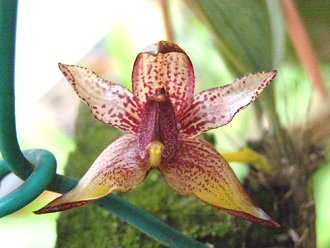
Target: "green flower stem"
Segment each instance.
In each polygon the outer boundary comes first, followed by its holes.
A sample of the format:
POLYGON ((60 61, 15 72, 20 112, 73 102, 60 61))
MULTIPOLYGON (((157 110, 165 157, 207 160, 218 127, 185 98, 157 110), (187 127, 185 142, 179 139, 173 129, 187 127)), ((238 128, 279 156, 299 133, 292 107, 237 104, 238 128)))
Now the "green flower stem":
MULTIPOLYGON (((177 247, 206 248, 207 246, 195 240, 189 238, 183 235, 180 232, 141 209, 136 207, 127 201, 119 197, 114 195, 109 196, 94 203, 103 208, 111 213, 116 215, 124 221, 130 224, 141 231, 165 245, 171 247, 177 247)), ((78 183, 77 179, 60 175, 57 175, 55 179, 49 189, 60 193, 64 193, 71 189, 78 183)))
MULTIPOLYGON (((289 162, 293 160, 293 152, 294 148, 292 143, 286 131, 282 126, 278 115, 276 109, 276 99, 274 96, 273 90, 273 86, 265 90, 264 96, 261 96, 262 105, 271 126, 271 129, 274 133, 275 140, 281 156, 287 158, 289 162)), ((283 15, 279 1, 271 0, 267 0, 266 3, 268 10, 271 29, 272 50, 271 63, 273 68, 279 68, 284 56, 285 47, 286 39, 286 33, 284 27, 284 19, 283 15)))
POLYGON ((195 240, 186 237, 176 230, 163 222, 152 216, 148 214, 143 210, 138 208, 121 198, 116 196, 112 196, 97 202, 96 205, 101 206, 119 217, 123 220, 134 226, 138 229, 143 231, 143 232, 167 246, 172 247, 185 248, 183 247, 191 248, 198 247, 202 248, 206 248, 207 246, 195 240))
MULTIPOLYGON (((195 240, 185 236, 180 232, 141 209, 136 207, 127 201, 119 197, 114 195, 109 196, 94 203, 113 214, 114 214, 123 220, 149 236, 167 246, 175 248, 175 247, 200 248, 207 248, 207 246, 195 240)), ((56 175, 55 179, 48 189, 61 193, 64 193, 74 187, 78 182, 78 180, 73 178, 60 175, 56 175)))
POLYGON ((270 125, 270 129, 271 129, 274 135, 276 146, 278 149, 279 155, 284 158, 286 158, 290 161, 291 161, 292 153, 292 145, 285 130, 281 125, 280 122, 278 115, 276 110, 274 97, 273 94, 273 90, 271 87, 270 89, 266 89, 261 95, 257 101, 261 106, 267 118, 270 125))
MULTIPOLYGON (((53 191, 62 193, 66 192, 76 185, 79 180, 59 175, 55 175, 56 163, 55 159, 51 153, 43 150, 35 150, 26 154, 30 161, 37 166, 34 169, 31 163, 25 158, 18 145, 15 123, 14 88, 14 69, 15 33, 17 6, 17 1, 0 1, 0 43, 0 90, 0 147, 2 156, 5 161, 0 161, 0 180, 11 171, 24 180, 27 179, 25 183, 15 191, 0 199, 0 207, 4 215, 8 214, 18 209, 34 199, 37 196, 49 185, 48 189, 53 191)), ((94 203, 104 208, 153 238, 170 247, 207 247, 201 243, 184 236, 178 231, 138 208, 132 205, 128 202, 116 196, 110 196, 94 203)))

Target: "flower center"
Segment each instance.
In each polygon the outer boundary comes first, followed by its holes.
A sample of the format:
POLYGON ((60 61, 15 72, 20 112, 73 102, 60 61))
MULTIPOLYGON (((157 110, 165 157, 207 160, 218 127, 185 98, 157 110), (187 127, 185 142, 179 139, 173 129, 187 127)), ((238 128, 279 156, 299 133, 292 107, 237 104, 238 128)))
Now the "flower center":
POLYGON ((139 138, 139 154, 142 160, 148 156, 149 156, 150 165, 153 167, 158 167, 161 162, 161 158, 163 158, 167 161, 170 162, 174 160, 176 155, 177 142, 178 138, 178 133, 175 113, 173 105, 167 93, 163 87, 158 95, 156 94, 150 97, 145 104, 143 110, 138 134, 139 138))

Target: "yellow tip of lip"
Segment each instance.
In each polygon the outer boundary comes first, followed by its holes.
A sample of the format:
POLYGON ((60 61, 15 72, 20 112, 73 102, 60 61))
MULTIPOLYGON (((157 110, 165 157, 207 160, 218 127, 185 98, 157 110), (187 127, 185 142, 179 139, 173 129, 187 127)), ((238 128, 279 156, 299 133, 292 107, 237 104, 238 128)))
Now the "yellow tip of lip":
POLYGON ((156 168, 161 164, 161 159, 162 151, 164 150, 164 146, 161 142, 157 141, 154 141, 148 145, 149 155, 149 162, 151 167, 156 168))

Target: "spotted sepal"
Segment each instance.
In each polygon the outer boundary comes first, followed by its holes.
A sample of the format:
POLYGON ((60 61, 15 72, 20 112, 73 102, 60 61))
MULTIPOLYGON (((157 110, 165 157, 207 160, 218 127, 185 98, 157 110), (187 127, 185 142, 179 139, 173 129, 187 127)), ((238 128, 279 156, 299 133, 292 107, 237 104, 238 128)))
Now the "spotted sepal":
POLYGON ((34 213, 40 214, 61 211, 84 205, 106 196, 115 191, 127 191, 136 186, 143 181, 150 167, 148 163, 141 160, 138 154, 137 143, 137 137, 133 135, 128 134, 119 138, 104 150, 84 176, 82 177, 77 186, 67 193, 57 198, 41 209, 34 213))
POLYGON ((80 66, 70 65, 65 65, 60 63, 59 67, 63 74, 81 99, 86 103, 95 118, 109 125, 114 126, 128 133, 136 133, 137 131, 140 120, 140 111, 135 101, 133 94, 128 90, 120 85, 108 81, 101 78, 91 70, 80 66))
POLYGON ((194 138, 190 139, 179 140, 177 152, 180 154, 175 162, 169 163, 162 163, 160 169, 168 185, 180 194, 193 194, 204 202, 235 216, 260 224, 275 227, 280 226, 274 221, 260 208, 254 204, 238 180, 228 164, 220 154, 209 144, 205 141, 194 138))
POLYGON ((195 95, 194 100, 185 113, 178 117, 180 133, 180 137, 192 137, 207 131, 220 127, 229 123, 236 114, 247 106, 256 99, 266 86, 273 80, 276 75, 276 70, 267 72, 251 73, 236 79, 233 83, 225 85, 220 87, 207 90, 195 95))
POLYGON ((134 64, 132 76, 133 90, 133 94, 137 97, 139 106, 142 107, 151 96, 160 93, 160 90, 164 88, 169 95, 174 107, 176 114, 178 115, 189 106, 193 99, 194 89, 195 85, 194 70, 191 62, 188 56, 180 47, 173 43, 165 41, 161 41, 152 45, 151 45, 138 54, 134 64))

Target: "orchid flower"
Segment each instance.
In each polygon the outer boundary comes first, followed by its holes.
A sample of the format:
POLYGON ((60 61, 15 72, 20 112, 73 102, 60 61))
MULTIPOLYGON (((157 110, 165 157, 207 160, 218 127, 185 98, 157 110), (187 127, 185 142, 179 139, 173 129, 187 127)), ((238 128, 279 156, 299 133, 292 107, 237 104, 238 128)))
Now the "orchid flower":
POLYGON ((88 106, 95 118, 107 124, 118 128, 126 133, 107 147, 99 156, 79 182, 76 187, 51 202, 43 208, 37 211, 38 214, 65 210, 92 202, 104 197, 115 191, 128 191, 142 182, 151 169, 158 169, 168 185, 178 193, 183 195, 192 194, 204 202, 228 213, 253 222, 274 227, 279 226, 265 212, 254 204, 239 182, 229 165, 213 146, 205 141, 195 137, 200 134, 224 125, 230 122, 236 113, 248 106, 254 100, 276 75, 276 71, 251 73, 236 79, 233 83, 204 91, 194 95, 195 80, 193 66, 188 56, 180 47, 173 43, 165 41, 161 41, 148 47, 138 54, 134 64, 132 76, 132 92, 118 84, 103 79, 90 70, 81 66, 59 64, 60 69, 78 95, 88 106))

